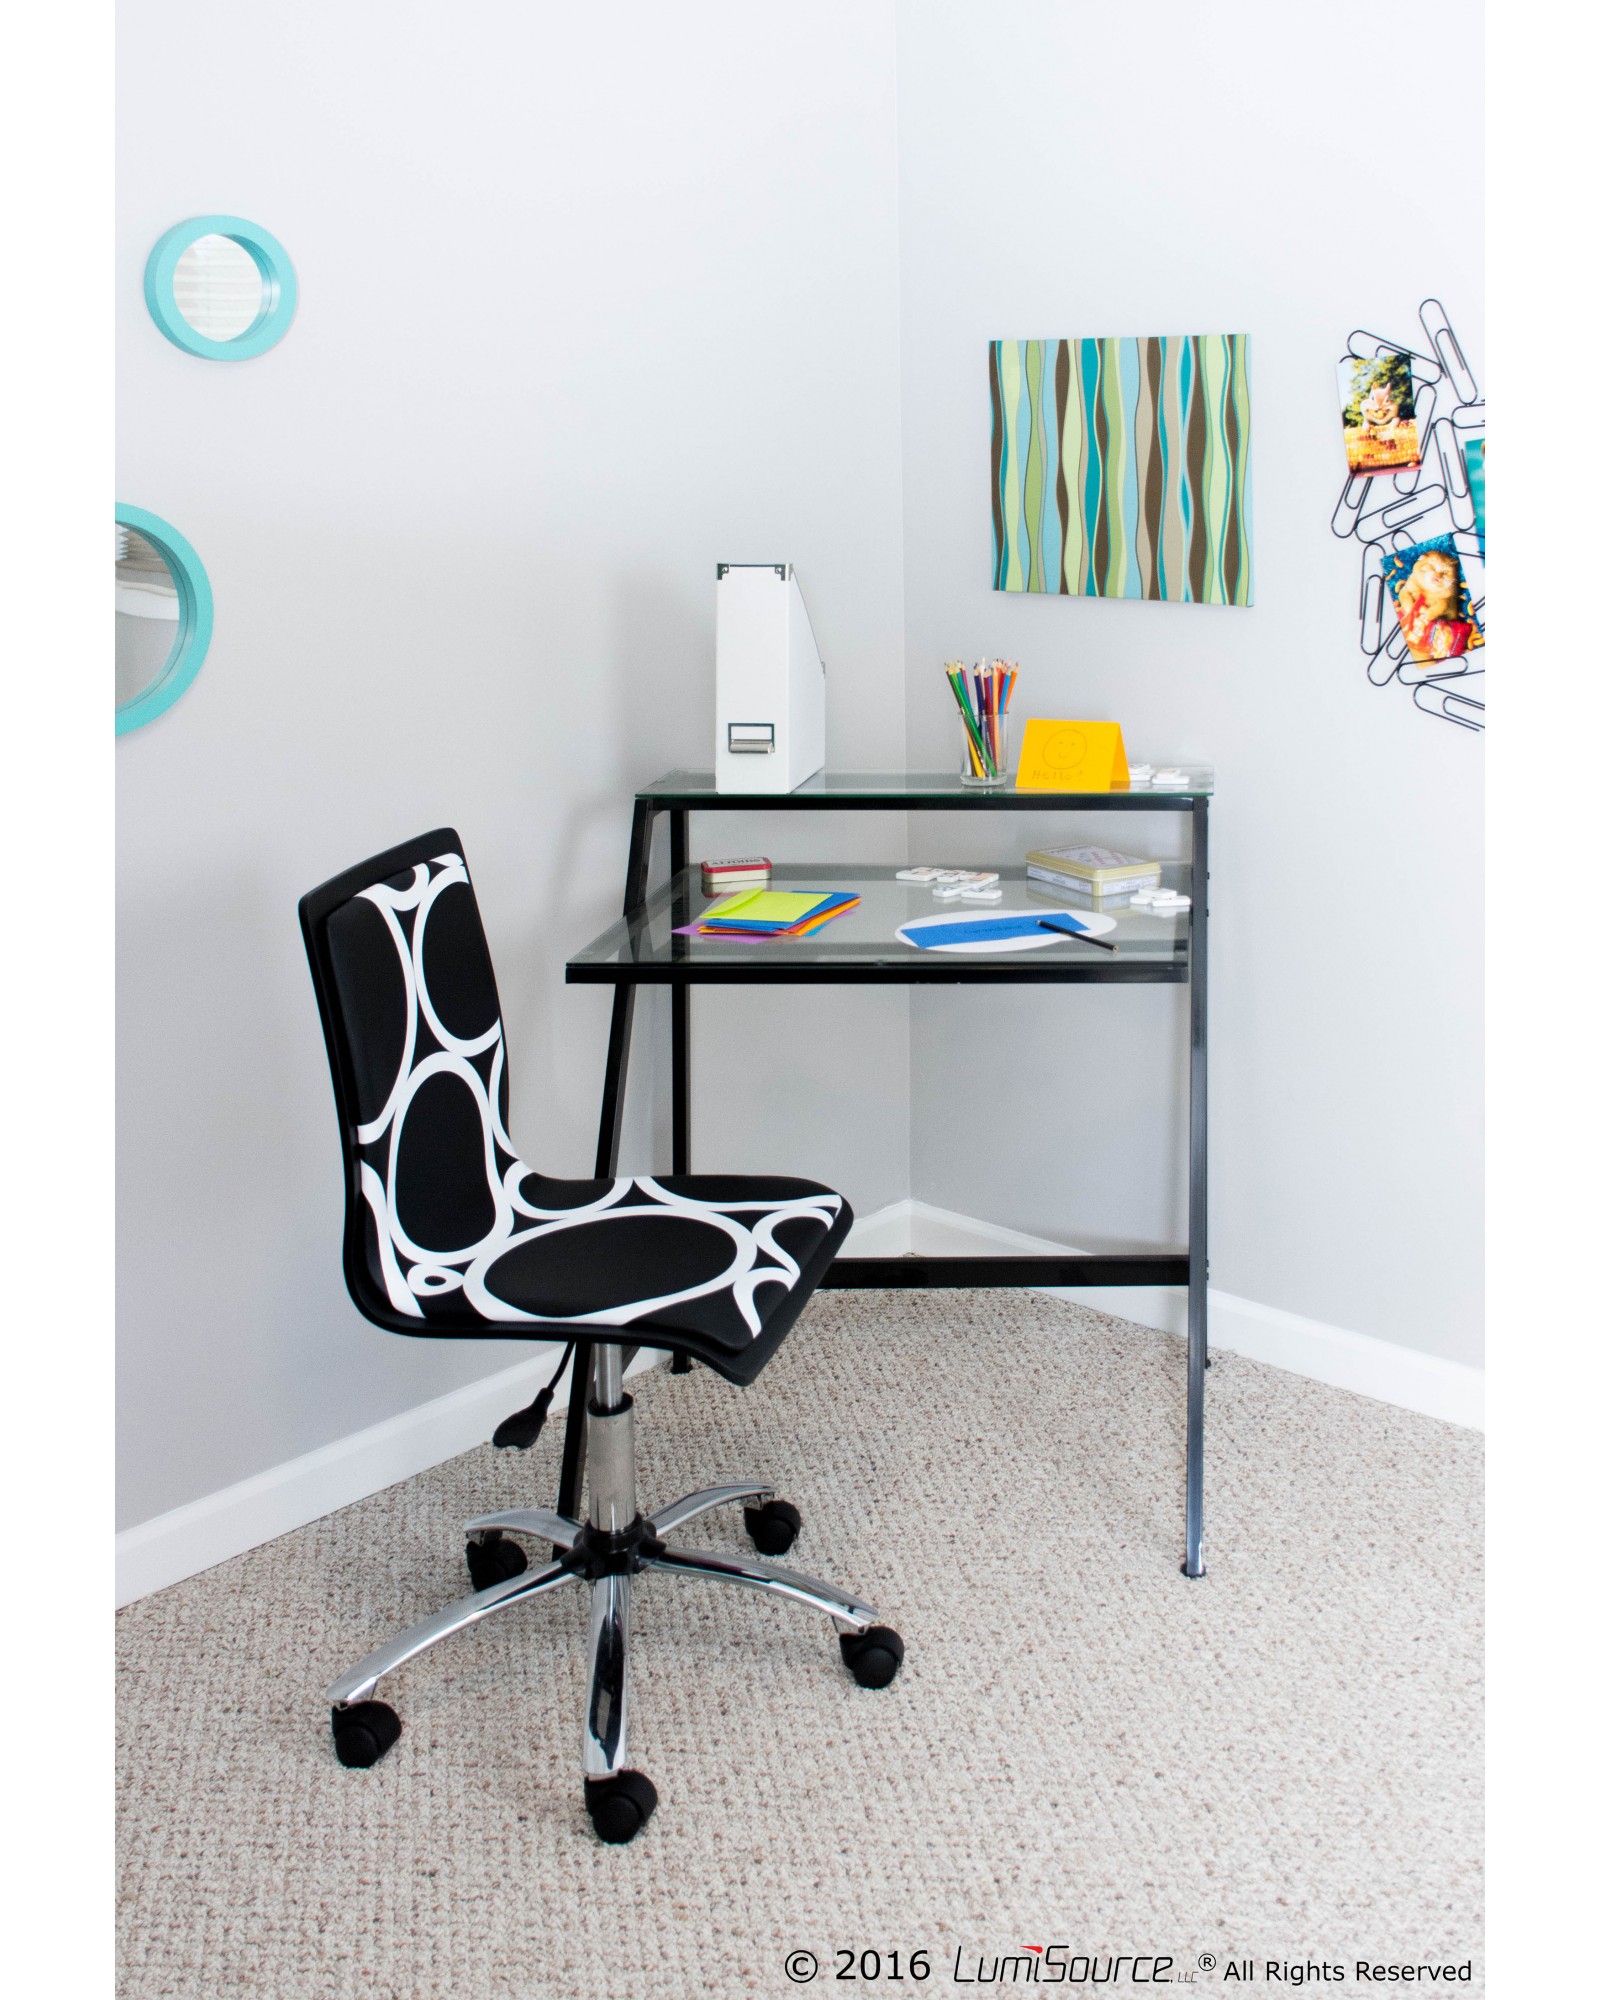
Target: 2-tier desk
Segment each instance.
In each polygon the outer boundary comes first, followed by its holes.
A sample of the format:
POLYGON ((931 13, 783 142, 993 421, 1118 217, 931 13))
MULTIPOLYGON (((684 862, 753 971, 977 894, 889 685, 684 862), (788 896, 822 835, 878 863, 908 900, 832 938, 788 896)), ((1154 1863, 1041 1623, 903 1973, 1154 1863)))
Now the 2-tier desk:
MULTIPOLYGON (((831 1288, 1178 1285, 1188 1287, 1185 1574, 1203 1576, 1203 1482, 1207 1251, 1206 1105, 1208 813, 1213 774, 1190 765, 1181 789, 1121 788, 1095 794, 970 790, 947 774, 820 774, 790 794, 718 793, 709 774, 674 772, 636 793, 621 918, 566 965, 567 982, 614 988, 595 1172, 615 1174, 635 998, 642 984, 671 989, 671 1172, 690 1172, 690 990, 694 985, 845 984, 963 985, 1172 983, 1187 987, 1190 1027, 1188 1242, 1151 1254, 837 1258, 823 1284, 831 1288), (931 903, 925 889, 895 880, 895 866, 775 865, 773 887, 849 887, 861 895, 860 907, 797 943, 706 940, 676 934, 706 906, 688 851, 691 813, 885 811, 1182 814, 1190 821, 1190 862, 1163 866, 1163 883, 1192 895, 1192 909, 1175 920, 1119 909, 1113 954, 1072 942, 1024 953, 950 954, 917 950, 896 941, 895 930, 909 918, 965 906, 931 903), (650 889, 651 836, 661 816, 669 823, 669 879, 650 889)), ((559 1508, 570 1515, 581 1498, 586 1384, 574 1369, 559 1508)), ((1007 906, 1054 901, 1020 866, 1001 869, 1007 906)))

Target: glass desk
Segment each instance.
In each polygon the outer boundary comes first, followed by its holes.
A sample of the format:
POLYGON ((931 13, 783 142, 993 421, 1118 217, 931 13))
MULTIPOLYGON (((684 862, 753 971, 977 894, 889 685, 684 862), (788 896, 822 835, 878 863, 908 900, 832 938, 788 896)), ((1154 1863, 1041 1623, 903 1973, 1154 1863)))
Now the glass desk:
MULTIPOLYGON (((1182 1285, 1188 1288, 1187 1440, 1185 1574, 1203 1576, 1204 1377, 1207 1361, 1206 1023, 1208 824, 1213 772, 1190 764, 1182 788, 1120 787, 1105 793, 966 789, 951 775, 822 773, 792 793, 718 793, 710 773, 672 773, 636 793, 621 917, 566 963, 567 982, 614 987, 595 1173, 615 1175, 635 999, 641 984, 671 988, 671 1172, 690 1172, 689 995, 695 984, 1182 984, 1189 996, 1189 1222, 1187 1243, 1159 1253, 949 1257, 839 1257, 823 1281, 824 1288, 1182 1285), (707 940, 677 934, 707 906, 687 853, 690 813, 841 810, 1180 813, 1190 820, 1190 862, 1163 865, 1162 883, 1192 896, 1192 909, 1173 920, 1117 907, 1114 955, 1064 938, 1060 946, 1013 953, 934 953, 899 943, 895 930, 911 917, 975 913, 989 906, 932 900, 926 888, 894 880, 894 866, 775 865, 772 887, 856 890, 861 906, 799 942, 707 940), (669 831, 669 878, 651 891, 649 865, 655 822, 664 815, 669 831)), ((570 1515, 579 1502, 584 1452, 585 1370, 574 1368, 559 1508, 570 1515)), ((1083 910, 1085 903, 1050 891, 1015 865, 999 870, 1006 908, 1083 910)))

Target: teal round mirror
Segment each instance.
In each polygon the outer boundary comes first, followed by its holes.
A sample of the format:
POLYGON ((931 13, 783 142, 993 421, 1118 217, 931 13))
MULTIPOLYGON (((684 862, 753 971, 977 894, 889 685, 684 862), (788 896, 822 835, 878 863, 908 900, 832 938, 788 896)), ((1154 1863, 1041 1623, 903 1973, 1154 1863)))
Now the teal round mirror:
POLYGON ((189 354, 216 360, 245 360, 263 353, 284 337, 294 316, 298 294, 293 268, 281 243, 267 231, 240 217, 213 215, 193 218, 168 230, 153 248, 145 270, 145 297, 152 316, 165 337, 189 354))
POLYGON ((207 654, 213 623, 212 593, 203 565, 189 542, 162 518, 142 509, 116 503, 115 642, 116 730, 119 736, 149 722, 173 704, 192 682, 207 654))

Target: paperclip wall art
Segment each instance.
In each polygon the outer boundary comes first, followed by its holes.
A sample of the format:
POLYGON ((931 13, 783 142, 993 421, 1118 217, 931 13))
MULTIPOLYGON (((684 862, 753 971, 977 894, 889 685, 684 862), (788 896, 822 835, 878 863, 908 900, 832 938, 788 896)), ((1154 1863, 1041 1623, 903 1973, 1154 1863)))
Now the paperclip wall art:
POLYGON ((1371 685, 1407 688, 1420 712, 1476 732, 1485 728, 1485 544, 1483 478, 1486 402, 1442 304, 1430 298, 1418 310, 1423 339, 1404 343, 1360 329, 1351 332, 1340 368, 1348 475, 1331 523, 1335 536, 1353 539, 1362 549, 1359 609, 1360 643, 1371 685), (1384 471, 1357 465, 1349 447, 1353 388, 1399 379, 1399 370, 1375 365, 1403 361, 1420 445, 1417 463, 1384 471))
POLYGON ((1248 606, 1253 602, 1251 475, 1250 345, 1248 335, 1188 336, 991 342, 989 351, 994 588, 998 590, 1248 606))

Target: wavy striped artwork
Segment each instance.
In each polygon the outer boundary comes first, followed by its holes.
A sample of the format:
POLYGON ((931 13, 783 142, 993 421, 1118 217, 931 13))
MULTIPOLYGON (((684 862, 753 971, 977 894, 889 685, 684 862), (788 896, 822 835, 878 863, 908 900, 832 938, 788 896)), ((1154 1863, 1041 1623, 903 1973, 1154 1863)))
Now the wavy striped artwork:
POLYGON ((999 590, 1245 605, 1253 603, 1249 335, 991 342, 989 351, 994 588, 999 590))

